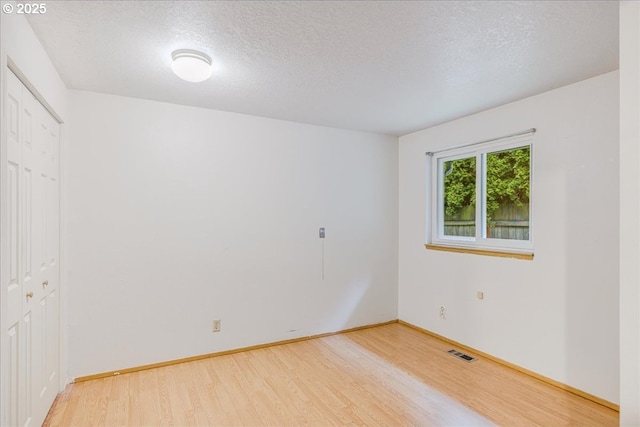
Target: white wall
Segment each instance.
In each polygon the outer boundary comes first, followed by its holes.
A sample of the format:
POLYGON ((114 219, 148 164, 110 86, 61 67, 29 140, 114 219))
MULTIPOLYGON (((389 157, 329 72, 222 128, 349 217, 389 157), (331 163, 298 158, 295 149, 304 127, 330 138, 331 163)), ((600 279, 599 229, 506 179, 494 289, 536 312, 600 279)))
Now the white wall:
POLYGON ((307 125, 149 101, 72 90, 70 99, 71 139, 68 162, 70 185, 69 203, 70 311, 70 373, 73 377, 337 330, 397 319, 397 196, 398 156, 397 138, 307 125), (322 246, 317 230, 326 226, 324 249, 325 278, 321 280, 322 246), (222 333, 211 332, 213 318, 222 319, 222 333))
POLYGON ((400 138, 399 249, 399 318, 416 325, 615 403, 619 401, 618 358, 618 216, 619 209, 618 178, 618 73, 613 72, 400 138), (534 140, 533 180, 534 260, 529 261, 425 250, 426 197, 425 152, 506 135, 533 127, 538 128, 534 140), (447 320, 439 320, 438 310, 443 304, 447 309, 447 320), (476 291, 484 291, 485 300, 476 300, 476 291))
POLYGON ((5 80, 7 57, 28 80, 29 84, 36 89, 56 115, 63 120, 66 118, 67 104, 67 89, 37 37, 23 15, 0 13, 1 28, 2 66, 1 71, 2 75, 3 89, 5 80))
POLYGON ((620 336, 620 423, 624 426, 640 426, 640 262, 640 228, 638 222, 640 215, 640 32, 640 3, 627 1, 620 4, 620 195, 620 336))
MULTIPOLYGON (((1 115, 0 133, 2 140, 0 147, 0 183, 4 183, 6 158, 6 121, 4 105, 8 67, 9 62, 29 87, 36 90, 41 100, 63 121, 67 114, 67 89, 41 44, 23 15, 0 13, 0 109, 1 115)), ((8 244, 6 240, 6 196, 5 186, 1 185, 0 190, 0 226, 0 254, 2 258, 0 265, 2 290, 0 290, 0 332, 0 348, 7 349, 5 316, 7 312, 5 295, 7 279, 6 258, 8 244)), ((7 374, 8 366, 4 353, 0 352, 0 425, 6 425, 9 393, 4 389, 8 386, 7 374)), ((64 279, 60 285, 62 334, 61 347, 61 389, 66 381, 66 342, 64 336, 66 289, 64 279)), ((61 146, 66 144, 65 127, 61 126, 61 146)), ((65 179, 62 175, 62 197, 64 197, 64 187, 65 179)), ((63 269, 65 260, 63 253, 61 261, 63 269)), ((60 240, 64 244, 64 233, 60 240)))

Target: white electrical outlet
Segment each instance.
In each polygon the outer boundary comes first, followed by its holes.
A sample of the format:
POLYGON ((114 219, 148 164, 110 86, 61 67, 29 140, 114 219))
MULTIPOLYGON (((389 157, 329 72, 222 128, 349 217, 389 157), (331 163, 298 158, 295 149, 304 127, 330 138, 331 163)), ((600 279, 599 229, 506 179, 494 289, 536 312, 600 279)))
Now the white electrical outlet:
POLYGON ((221 328, 221 320, 219 319, 214 319, 213 322, 213 332, 220 332, 221 328))
POLYGON ((446 318, 446 308, 443 306, 441 306, 439 310, 439 315, 441 319, 445 320, 446 318))

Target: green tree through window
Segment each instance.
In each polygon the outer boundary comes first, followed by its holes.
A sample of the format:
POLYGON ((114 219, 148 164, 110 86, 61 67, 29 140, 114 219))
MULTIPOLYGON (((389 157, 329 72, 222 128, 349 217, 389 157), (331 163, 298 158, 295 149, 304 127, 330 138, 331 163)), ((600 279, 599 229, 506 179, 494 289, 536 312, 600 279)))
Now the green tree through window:
POLYGON ((476 196, 476 157, 455 160, 444 162, 444 196, 445 218, 448 219, 459 217, 462 209, 467 207, 471 207, 475 208, 476 196))
POLYGON ((529 204, 530 186, 530 147, 523 147, 517 149, 487 154, 486 159, 487 164, 486 169, 487 178, 486 181, 487 188, 486 193, 486 209, 487 221, 491 220, 495 212, 502 206, 510 204, 521 207, 529 204))
POLYGON ((492 152, 477 156, 445 161, 441 163, 443 181, 444 235, 474 237, 476 233, 476 209, 477 198, 482 193, 484 201, 483 223, 485 227, 483 235, 489 238, 529 240, 530 159, 530 145, 492 152), (481 159, 483 173, 477 172, 477 159, 481 159), (478 191, 481 184, 483 191, 478 191))

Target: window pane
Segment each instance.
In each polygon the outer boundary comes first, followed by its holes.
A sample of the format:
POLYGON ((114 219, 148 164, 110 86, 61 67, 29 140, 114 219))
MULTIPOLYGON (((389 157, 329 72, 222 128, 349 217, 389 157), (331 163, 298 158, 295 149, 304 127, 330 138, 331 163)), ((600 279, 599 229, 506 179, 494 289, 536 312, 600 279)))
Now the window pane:
POLYGON ((529 240, 529 206, 530 184, 530 146, 498 152, 486 154, 486 237, 500 239, 529 240))
POLYGON ((444 181, 444 235, 449 236, 466 236, 475 237, 476 229, 475 207, 476 203, 476 157, 466 158, 442 162, 444 181))

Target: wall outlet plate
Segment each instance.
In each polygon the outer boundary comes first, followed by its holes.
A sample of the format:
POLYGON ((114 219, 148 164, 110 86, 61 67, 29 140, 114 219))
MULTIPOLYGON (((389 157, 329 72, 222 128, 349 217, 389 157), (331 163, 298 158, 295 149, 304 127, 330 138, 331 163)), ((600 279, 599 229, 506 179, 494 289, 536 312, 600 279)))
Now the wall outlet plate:
POLYGON ((442 320, 446 320, 446 307, 442 306, 441 306, 439 310, 439 315, 442 320))
POLYGON ((213 332, 220 332, 221 328, 221 320, 219 319, 214 319, 213 322, 213 332))

